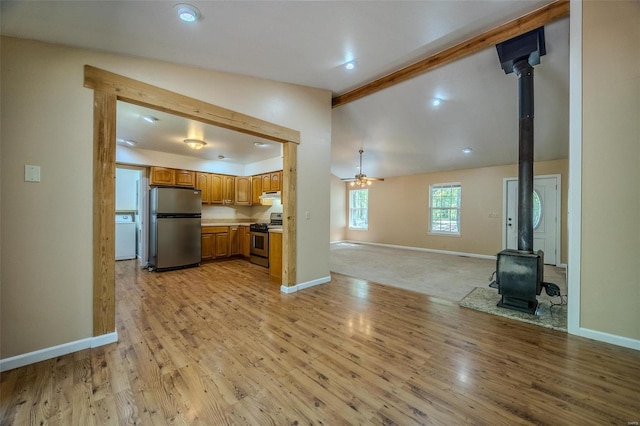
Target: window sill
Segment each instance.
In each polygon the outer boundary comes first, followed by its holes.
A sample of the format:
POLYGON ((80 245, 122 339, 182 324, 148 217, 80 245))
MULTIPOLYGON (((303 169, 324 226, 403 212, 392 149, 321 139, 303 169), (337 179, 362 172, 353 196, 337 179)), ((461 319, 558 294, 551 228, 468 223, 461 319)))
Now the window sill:
POLYGON ((459 233, 451 233, 433 232, 428 232, 428 235, 432 236, 436 236, 455 237, 461 237, 461 234, 459 233))
POLYGON ((349 227, 348 230, 351 231, 368 231, 368 228, 355 228, 349 227))

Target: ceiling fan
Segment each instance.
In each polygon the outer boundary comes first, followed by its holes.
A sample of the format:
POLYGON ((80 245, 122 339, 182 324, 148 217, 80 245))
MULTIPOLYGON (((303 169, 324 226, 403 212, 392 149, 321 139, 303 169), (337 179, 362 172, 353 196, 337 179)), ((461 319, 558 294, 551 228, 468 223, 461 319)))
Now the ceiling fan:
POLYGON ((340 179, 344 181, 351 182, 351 186, 365 187, 371 185, 372 181, 384 181, 384 179, 382 178, 367 177, 367 175, 362 172, 362 159, 363 149, 360 149, 359 152, 360 158, 360 162, 359 173, 353 178, 346 178, 340 179))

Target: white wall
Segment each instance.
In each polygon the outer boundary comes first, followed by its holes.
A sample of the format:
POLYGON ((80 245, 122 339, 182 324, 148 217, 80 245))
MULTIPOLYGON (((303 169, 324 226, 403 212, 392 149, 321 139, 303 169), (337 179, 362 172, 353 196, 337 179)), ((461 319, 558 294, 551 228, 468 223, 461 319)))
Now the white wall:
POLYGON ((120 211, 124 210, 133 211, 137 211, 137 196, 138 182, 140 178, 140 171, 136 170, 117 167, 116 170, 116 208, 115 206, 116 211, 120 211))
POLYGON ((332 242, 337 241, 341 241, 345 239, 347 228, 348 212, 346 184, 334 175, 331 175, 331 208, 330 239, 332 242))
POLYGON ((302 283, 329 276, 329 170, 331 123, 331 95, 329 91, 152 61, 11 38, 3 36, 1 54, 1 191, 2 195, 0 235, 2 281, 0 307, 0 358, 5 358, 90 337, 92 333, 92 269, 93 91, 83 87, 83 66, 87 64, 300 131, 302 140, 298 150, 298 213, 297 282, 302 283), (24 164, 41 165, 42 183, 23 183, 24 164), (310 211, 310 220, 305 220, 305 211, 310 211))

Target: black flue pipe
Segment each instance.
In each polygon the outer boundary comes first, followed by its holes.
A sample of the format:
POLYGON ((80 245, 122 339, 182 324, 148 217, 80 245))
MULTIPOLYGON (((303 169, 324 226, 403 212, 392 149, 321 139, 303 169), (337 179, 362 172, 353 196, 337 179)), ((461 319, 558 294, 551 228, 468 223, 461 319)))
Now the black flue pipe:
POLYGON ((533 68, 529 63, 526 57, 514 63, 513 68, 518 80, 519 124, 519 158, 518 181, 518 251, 533 252, 533 191, 534 173, 533 169, 534 159, 534 129, 533 125, 534 114, 533 68))

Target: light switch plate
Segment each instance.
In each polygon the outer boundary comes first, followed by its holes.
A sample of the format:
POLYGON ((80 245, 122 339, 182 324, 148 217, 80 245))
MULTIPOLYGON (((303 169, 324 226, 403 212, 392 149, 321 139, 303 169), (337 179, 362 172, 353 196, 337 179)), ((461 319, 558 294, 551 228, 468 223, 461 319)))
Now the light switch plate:
POLYGON ((25 182, 40 182, 40 166, 32 165, 25 165, 24 174, 25 174, 24 178, 25 182))

